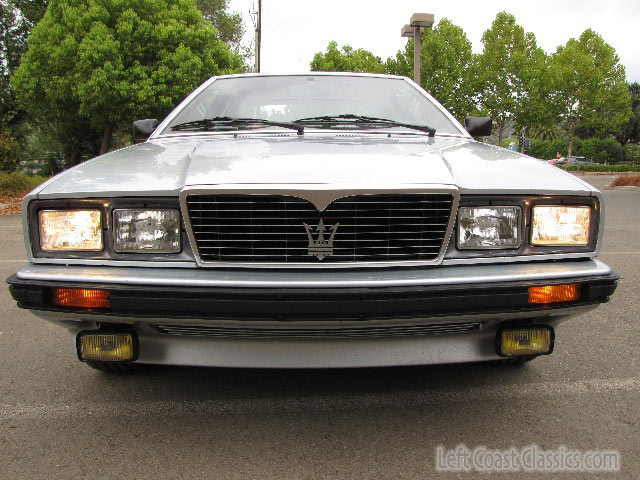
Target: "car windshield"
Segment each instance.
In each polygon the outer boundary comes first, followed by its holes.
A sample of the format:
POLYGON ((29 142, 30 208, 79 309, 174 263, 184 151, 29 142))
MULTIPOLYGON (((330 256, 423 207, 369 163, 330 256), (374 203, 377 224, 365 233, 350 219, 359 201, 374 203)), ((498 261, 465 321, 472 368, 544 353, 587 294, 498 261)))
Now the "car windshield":
MULTIPOLYGON (((321 128, 353 128, 355 124, 336 117, 340 115, 352 115, 369 117, 407 124, 425 126, 435 129, 438 134, 462 134, 459 130, 436 105, 401 78, 316 75, 240 77, 219 78, 201 92, 176 115, 163 133, 191 130, 202 130, 202 125, 190 128, 189 122, 197 122, 208 119, 258 119, 274 122, 292 122, 313 117, 334 117, 333 122, 323 122, 321 128)), ((249 128, 273 128, 273 125, 254 123, 249 128)), ((414 131, 404 127, 385 125, 387 129, 414 131)), ((382 126, 363 123, 359 127, 365 128, 382 126)), ((306 128, 319 128, 316 124, 306 128)))

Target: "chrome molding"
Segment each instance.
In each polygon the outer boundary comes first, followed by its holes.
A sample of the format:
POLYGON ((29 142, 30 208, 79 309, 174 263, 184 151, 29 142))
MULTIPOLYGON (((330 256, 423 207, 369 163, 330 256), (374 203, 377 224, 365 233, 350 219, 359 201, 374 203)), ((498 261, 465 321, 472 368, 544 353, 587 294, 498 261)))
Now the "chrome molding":
POLYGON ((409 187, 401 185, 374 188, 354 185, 342 185, 338 188, 334 185, 275 185, 241 185, 193 186, 185 187, 180 193, 180 204, 188 238, 196 258, 198 266, 210 268, 214 267, 265 268, 319 268, 330 269, 371 267, 420 266, 441 264, 453 232, 460 196, 459 190, 454 185, 432 184, 426 185, 416 184, 409 187), (436 194, 438 193, 448 194, 452 195, 452 206, 447 228, 443 238, 443 243, 436 259, 427 261, 391 261, 369 262, 312 263, 240 262, 203 262, 199 253, 191 222, 187 205, 187 196, 194 194, 275 195, 291 196, 309 201, 321 212, 327 208, 332 202, 341 198, 358 195, 401 194, 436 194))

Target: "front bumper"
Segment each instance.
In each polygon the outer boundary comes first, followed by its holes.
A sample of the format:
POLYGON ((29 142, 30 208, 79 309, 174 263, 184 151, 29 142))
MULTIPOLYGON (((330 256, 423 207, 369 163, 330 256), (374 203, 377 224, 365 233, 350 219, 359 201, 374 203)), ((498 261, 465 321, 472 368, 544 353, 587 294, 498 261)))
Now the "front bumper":
POLYGON ((104 328, 114 324, 137 331, 140 343, 140 363, 254 367, 343 367, 463 362, 497 359, 494 346, 496 328, 507 323, 544 324, 552 326, 606 302, 615 289, 618 276, 597 259, 578 261, 382 270, 302 271, 258 271, 28 265, 8 279, 12 294, 22 308, 27 308, 37 315, 65 326, 75 335, 82 330, 104 328), (56 287, 107 289, 110 293, 110 309, 86 311, 52 306, 49 291, 56 287), (547 305, 528 305, 529 286, 561 284, 577 282, 580 286, 580 300, 547 305))

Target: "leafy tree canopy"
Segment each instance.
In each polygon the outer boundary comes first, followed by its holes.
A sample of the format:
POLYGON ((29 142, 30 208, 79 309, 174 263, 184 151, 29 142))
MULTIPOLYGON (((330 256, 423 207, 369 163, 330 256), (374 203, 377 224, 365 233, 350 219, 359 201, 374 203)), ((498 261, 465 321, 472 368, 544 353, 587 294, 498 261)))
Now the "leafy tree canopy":
POLYGON ((631 98, 631 103, 632 115, 629 121, 625 126, 619 139, 623 144, 630 142, 633 143, 640 143, 640 83, 636 82, 629 84, 629 91, 631 98))
POLYGON ((236 12, 228 12, 228 6, 229 0, 196 0, 196 5, 203 15, 205 19, 213 23, 219 35, 219 39, 228 44, 234 48, 238 48, 242 39, 244 32, 244 28, 241 14, 236 12))
POLYGON ((479 92, 482 109, 492 117, 497 128, 499 145, 505 128, 510 121, 518 125, 526 125, 547 111, 541 101, 543 97, 539 82, 544 78, 546 67, 546 56, 543 50, 537 47, 534 33, 525 32, 523 28, 517 24, 514 16, 505 12, 500 12, 493 22, 491 28, 485 31, 482 38, 484 49, 478 60, 478 73, 481 84, 479 92))
POLYGON ((578 39, 570 39, 565 46, 559 46, 551 58, 550 67, 552 82, 552 95, 559 121, 564 125, 569 137, 569 155, 572 150, 574 133, 578 125, 595 129, 598 134, 617 133, 631 117, 631 98, 625 74, 625 70, 613 48, 609 45, 594 30, 586 29, 578 39))
POLYGON ((33 26, 42 18, 48 4, 48 0, 0 0, 0 129, 8 129, 14 125, 20 116, 13 96, 10 90, 10 76, 19 66, 21 57, 26 50, 28 36, 33 26))
POLYGON ((368 51, 363 49, 354 49, 350 46, 346 45, 339 49, 337 42, 331 40, 325 53, 319 52, 315 54, 310 66, 312 71, 362 72, 373 73, 385 73, 385 66, 380 58, 368 51))
POLYGON ((205 79, 214 75, 240 71, 243 66, 242 57, 231 52, 210 23, 206 22, 192 0, 52 0, 46 14, 29 37, 29 48, 12 79, 12 85, 20 101, 31 115, 59 130, 61 137, 67 142, 66 149, 72 164, 77 163, 80 154, 88 148, 86 142, 94 144, 96 136, 102 134, 102 154, 107 150, 114 126, 130 124, 136 118, 164 117, 176 104, 205 79))
MULTIPOLYGON (((474 112, 477 108, 474 100, 476 87, 475 82, 476 77, 475 58, 472 52, 472 46, 462 28, 454 24, 445 17, 431 30, 425 31, 421 42, 421 85, 460 120, 474 112)), ((412 37, 407 43, 405 50, 397 53, 395 58, 389 58, 386 63, 387 71, 394 74, 412 77, 414 41, 412 37)))

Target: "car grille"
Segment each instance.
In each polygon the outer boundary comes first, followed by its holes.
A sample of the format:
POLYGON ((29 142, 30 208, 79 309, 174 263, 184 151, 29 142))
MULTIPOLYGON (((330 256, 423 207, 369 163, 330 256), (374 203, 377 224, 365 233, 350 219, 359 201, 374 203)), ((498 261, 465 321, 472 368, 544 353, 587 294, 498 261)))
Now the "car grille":
POLYGON ((476 322, 456 323, 421 325, 385 325, 320 327, 261 327, 257 326, 249 327, 234 326, 188 325, 157 325, 156 328, 163 334, 182 336, 227 337, 266 338, 329 338, 407 336, 443 334, 450 334, 480 330, 480 324, 476 322))
POLYGON ((442 249, 450 219, 453 199, 452 194, 388 194, 358 195, 336 199, 322 213, 309 201, 297 197, 281 195, 267 195, 195 194, 187 196, 187 208, 198 253, 202 262, 292 263, 410 261, 435 261, 442 249), (320 241, 321 220, 324 227, 323 237, 324 243, 320 241), (335 237, 330 236, 335 226, 335 237))

